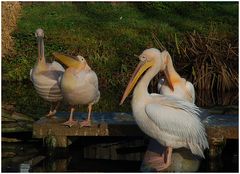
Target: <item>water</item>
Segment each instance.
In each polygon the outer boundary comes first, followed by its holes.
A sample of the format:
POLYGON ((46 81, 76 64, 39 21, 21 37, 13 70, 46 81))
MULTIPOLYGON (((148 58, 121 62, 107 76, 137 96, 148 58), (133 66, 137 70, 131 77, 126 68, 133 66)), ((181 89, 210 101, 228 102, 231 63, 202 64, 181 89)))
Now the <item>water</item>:
MULTIPOLYGON (((24 133, 5 133, 1 135, 4 137, 21 139, 21 142, 9 143, 4 142, 2 145, 2 171, 5 172, 62 172, 139 172, 144 154, 147 148, 149 140, 147 137, 82 137, 79 139, 73 138, 74 143, 65 149, 60 149, 50 150, 43 147, 43 142, 38 139, 32 139, 32 132, 24 133)), ((32 85, 28 83, 7 83, 3 82, 2 91, 2 106, 9 105, 17 112, 29 115, 37 120, 49 111, 49 104, 38 97, 32 85)), ((211 113, 222 114, 238 114, 238 108, 234 106, 238 104, 238 91, 231 93, 212 93, 205 91, 196 91, 197 105, 207 108, 212 108, 211 113)), ((200 163, 199 172, 238 172, 238 140, 227 140, 226 145, 221 156, 214 159, 207 158, 200 163)), ((130 103, 130 98, 123 107, 119 107, 119 100, 121 96, 121 91, 118 92, 102 90, 101 100, 94 108, 94 112, 131 112, 130 103)), ((68 111, 69 107, 63 103, 61 107, 61 111, 68 111)), ((87 107, 80 107, 77 111, 87 112, 87 107)))
MULTIPOLYGON (((77 140, 66 149, 61 149, 49 150, 43 147, 41 141, 29 142, 14 143, 3 143, 3 150, 12 149, 17 149, 18 151, 17 155, 11 159, 5 158, 2 159, 2 172, 19 172, 27 169, 30 172, 140 172, 141 163, 148 144, 148 139, 140 137, 134 137, 130 138, 122 137, 84 137, 77 140), (43 157, 41 161, 30 167, 29 160, 38 158, 43 157), (115 151, 115 155, 109 155, 115 151)), ((221 157, 213 159, 208 158, 202 161, 200 165, 199 172, 238 172, 238 140, 227 140, 225 148, 221 157)))

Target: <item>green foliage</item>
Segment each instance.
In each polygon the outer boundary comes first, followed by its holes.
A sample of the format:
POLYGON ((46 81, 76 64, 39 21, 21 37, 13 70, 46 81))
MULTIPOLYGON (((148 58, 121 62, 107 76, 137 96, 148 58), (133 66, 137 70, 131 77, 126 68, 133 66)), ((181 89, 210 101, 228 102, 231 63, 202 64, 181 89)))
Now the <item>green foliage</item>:
MULTIPOLYGON (((3 105, 6 104, 11 104, 15 106, 15 111, 18 112, 29 115, 36 119, 45 115, 49 112, 50 107, 50 103, 45 101, 41 98, 39 96, 36 92, 32 84, 28 83, 12 83, 14 82, 8 83, 4 82, 3 85, 2 89, 4 92, 2 93, 2 97, 3 105)), ((101 98, 98 103, 93 106, 93 111, 96 112, 129 112, 130 110, 130 103, 127 104, 123 106, 119 107, 119 103, 121 95, 122 95, 121 91, 117 93, 113 90, 112 89, 108 90, 102 88, 101 90, 100 88, 101 94, 101 98)), ((69 111, 69 107, 67 103, 62 102, 60 107, 59 107, 61 111, 69 111)), ((80 112, 87 112, 87 106, 81 106, 79 108, 75 108, 80 112)))
POLYGON ((206 35, 209 31, 209 27, 207 27, 213 23, 216 24, 216 29, 217 27, 219 33, 226 35, 225 36, 232 37, 238 33, 238 28, 236 27, 238 22, 238 3, 230 2, 149 2, 145 3, 145 2, 138 5, 139 9, 148 17, 154 18, 162 23, 166 23, 174 28, 176 32, 185 32, 194 30, 206 35))
POLYGON ((34 118, 37 119, 45 114, 49 111, 50 105, 38 96, 32 84, 26 83, 12 83, 14 82, 8 83, 4 82, 2 86, 2 92, 3 90, 2 97, 3 105, 6 103, 14 105, 17 112, 24 113, 30 115, 34 118))
MULTIPOLYGON (((57 51, 64 52, 70 54, 80 54, 91 59, 90 64, 93 64, 94 68, 113 72, 121 73, 123 66, 126 71, 131 70, 132 65, 136 62, 132 55, 139 54, 144 48, 155 46, 153 41, 152 34, 153 32, 161 42, 167 42, 177 34, 180 40, 187 31, 197 31, 203 34, 207 35, 210 27, 213 24, 220 34, 230 37, 236 36, 238 29, 237 25, 238 21, 238 3, 194 2, 150 2, 128 3, 117 3, 117 6, 110 3, 97 2, 91 3, 82 2, 70 3, 43 2, 45 3, 33 3, 30 5, 27 3, 23 3, 23 9, 21 18, 18 22, 18 28, 14 35, 16 43, 15 47, 16 53, 15 57, 7 58, 3 61, 3 78, 9 80, 20 80, 28 79, 29 71, 36 61, 37 51, 36 40, 34 33, 37 28, 43 28, 45 32, 45 46, 46 56, 51 62, 52 56, 52 52, 57 51), (133 59, 133 63, 128 62, 133 59)), ((109 76, 107 71, 102 73, 109 76)))
MULTIPOLYGON (((138 61, 134 55, 139 54, 145 49, 151 47, 159 47, 154 40, 153 34, 167 49, 174 54, 178 54, 176 50, 176 45, 180 45, 186 33, 195 31, 206 36, 213 27, 221 38, 225 37, 231 40, 235 40, 238 35, 238 2, 140 2, 136 3, 130 2, 122 2, 115 5, 105 2, 75 2, 71 3, 61 2, 36 2, 30 3, 22 2, 23 5, 21 18, 19 19, 16 30, 13 36, 15 40, 15 55, 11 57, 5 57, 2 61, 2 65, 3 79, 10 81, 21 81, 29 79, 29 71, 33 67, 37 57, 37 42, 34 33, 37 28, 43 28, 45 32, 45 54, 48 61, 52 60, 52 53, 56 51, 73 55, 79 54, 86 57, 92 69, 96 71, 99 79, 100 91, 108 89, 103 96, 114 95, 119 100, 133 70, 138 61)), ((105 99, 101 99, 99 109, 104 108, 103 105, 110 105, 105 99)), ((178 55, 172 55, 174 59, 178 55)))

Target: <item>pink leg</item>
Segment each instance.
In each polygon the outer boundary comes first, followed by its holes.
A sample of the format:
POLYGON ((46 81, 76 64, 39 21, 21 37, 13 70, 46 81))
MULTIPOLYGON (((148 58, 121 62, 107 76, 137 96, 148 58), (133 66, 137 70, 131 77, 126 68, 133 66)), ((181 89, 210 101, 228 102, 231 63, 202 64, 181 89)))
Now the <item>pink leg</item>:
POLYGON ((57 103, 53 111, 52 112, 53 107, 53 103, 51 103, 50 111, 49 112, 46 116, 46 117, 50 118, 55 115, 60 104, 60 102, 57 102, 57 103))
POLYGON ((49 113, 46 115, 46 117, 50 118, 52 118, 50 117, 54 115, 52 111, 53 105, 53 103, 51 101, 49 113))
POLYGON ((167 147, 167 149, 165 155, 164 161, 166 165, 166 168, 170 166, 171 164, 172 151, 172 147, 167 147))
POLYGON ((85 120, 81 122, 80 123, 80 127, 90 127, 91 125, 91 118, 92 104, 89 104, 88 109, 88 118, 85 120))
POLYGON ((167 148, 163 154, 161 154, 153 152, 148 152, 148 153, 145 157, 144 161, 149 165, 158 171, 162 171, 166 169, 170 166, 171 162, 172 149, 171 147, 167 147, 167 148))
POLYGON ((73 119, 73 117, 74 107, 71 107, 71 111, 70 116, 68 120, 69 121, 67 121, 61 124, 71 127, 76 124, 77 124, 77 121, 73 119))

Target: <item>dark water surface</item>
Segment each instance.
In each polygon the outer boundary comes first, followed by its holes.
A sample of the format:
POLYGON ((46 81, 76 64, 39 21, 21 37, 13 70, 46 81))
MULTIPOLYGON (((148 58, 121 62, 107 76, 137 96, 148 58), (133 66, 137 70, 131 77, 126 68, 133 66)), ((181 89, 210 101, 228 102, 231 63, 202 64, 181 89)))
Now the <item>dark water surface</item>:
MULTIPOLYGON (((2 158, 2 172, 18 172, 22 171, 37 172, 140 172, 141 163, 142 163, 143 156, 147 148, 148 140, 141 137, 130 137, 132 138, 124 137, 83 137, 77 140, 66 149, 61 149, 49 150, 43 147, 41 142, 37 141, 16 143, 3 143, 2 148, 3 152, 11 149, 17 151, 17 156, 10 158, 2 158), (41 161, 31 167, 29 164, 32 164, 31 160, 36 160, 41 157, 43 157, 41 161)), ((205 160, 202 160, 198 172, 238 172, 238 140, 227 140, 225 149, 220 157, 213 159, 206 158, 205 160)))
MULTIPOLYGON (((144 154, 146 150, 149 141, 147 137, 90 137, 72 138, 73 144, 65 149, 59 149, 51 150, 44 148, 42 140, 32 138, 32 132, 25 133, 4 133, 1 137, 16 138, 21 140, 21 142, 12 143, 2 142, 2 172, 18 172, 22 171, 41 172, 139 172, 144 154)), ((21 113, 31 116, 37 120, 48 112, 49 108, 49 104, 41 99, 36 93, 31 83, 10 83, 2 82, 2 105, 12 105, 15 111, 21 113)), ((222 114, 238 114, 238 109, 229 110, 229 106, 238 107, 238 90, 227 93, 222 93, 203 91, 196 91, 196 104, 202 107, 211 109, 213 113, 222 114)), ((199 172, 238 172, 238 140, 227 140, 226 145, 221 156, 214 159, 207 158, 201 162, 199 172)), ((94 112, 131 112, 130 103, 130 97, 123 106, 119 107, 119 101, 121 97, 121 92, 107 91, 103 89, 101 92, 101 100, 94 107, 94 112)), ((68 111, 69 107, 63 103, 60 108, 61 111, 68 111)), ((78 111, 83 112, 87 112, 87 107, 78 107, 78 111)))

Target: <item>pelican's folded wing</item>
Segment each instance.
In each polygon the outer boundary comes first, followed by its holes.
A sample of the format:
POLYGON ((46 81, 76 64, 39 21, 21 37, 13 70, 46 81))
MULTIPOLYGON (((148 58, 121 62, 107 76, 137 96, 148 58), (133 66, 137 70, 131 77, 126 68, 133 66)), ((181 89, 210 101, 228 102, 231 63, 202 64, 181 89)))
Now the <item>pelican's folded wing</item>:
MULTIPOLYGON (((160 130, 173 135, 180 137, 184 141, 188 142, 189 146, 193 144, 197 145, 202 149, 208 148, 208 144, 206 136, 205 129, 198 116, 200 114, 196 106, 191 103, 180 100, 175 101, 170 98, 166 97, 164 101, 160 104, 156 103, 157 102, 146 105, 145 110, 149 118, 158 126, 160 130)), ((203 156, 202 152, 198 151, 197 155, 203 156)))
POLYGON ((87 75, 87 77, 89 84, 93 85, 98 91, 98 80, 97 76, 95 72, 91 70, 87 75))
POLYGON ((51 62, 53 63, 49 63, 50 69, 48 70, 55 71, 61 75, 63 75, 61 74, 65 72, 65 70, 61 64, 55 61, 51 62))

